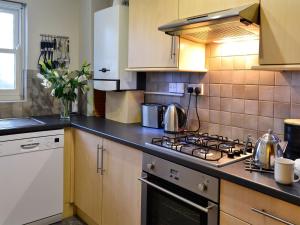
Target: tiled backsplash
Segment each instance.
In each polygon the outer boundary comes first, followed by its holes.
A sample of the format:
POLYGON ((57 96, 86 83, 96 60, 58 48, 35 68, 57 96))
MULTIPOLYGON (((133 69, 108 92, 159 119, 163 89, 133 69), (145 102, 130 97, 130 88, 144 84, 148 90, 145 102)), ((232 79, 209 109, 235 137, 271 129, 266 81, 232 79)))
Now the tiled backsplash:
POLYGON ((41 85, 41 81, 36 77, 37 71, 33 70, 28 70, 27 79, 27 100, 23 102, 11 102, 7 103, 1 102, 0 105, 0 118, 15 117, 47 115, 56 114, 60 113, 60 106, 59 101, 54 99, 54 97, 50 96, 50 92, 41 85))
MULTIPOLYGON (((251 66, 257 64, 258 41, 254 41, 245 43, 241 42, 227 46, 227 44, 214 44, 207 47, 207 60, 210 73, 147 73, 147 91, 151 91, 168 92, 168 83, 172 82, 195 83, 204 83, 205 92, 205 96, 200 96, 197 107, 199 112, 201 123, 201 131, 220 134, 230 137, 244 139, 247 134, 250 134, 253 138, 257 138, 271 128, 283 139, 284 127, 283 119, 288 118, 300 118, 300 72, 280 72, 260 71, 250 70, 251 66)), ((150 95, 146 95, 146 102, 156 102, 166 104, 173 102, 181 103, 186 109, 188 104, 188 94, 183 97, 177 97, 150 95)), ((197 128, 197 123, 195 109, 195 98, 193 96, 191 106, 193 109, 190 114, 189 119, 189 126, 191 130, 197 128)))

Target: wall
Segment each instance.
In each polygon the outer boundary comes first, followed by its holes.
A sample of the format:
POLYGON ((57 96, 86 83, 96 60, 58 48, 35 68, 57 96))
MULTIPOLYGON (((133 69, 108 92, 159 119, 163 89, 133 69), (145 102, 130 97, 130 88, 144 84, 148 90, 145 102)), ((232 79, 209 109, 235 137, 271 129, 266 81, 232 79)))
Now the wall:
POLYGON ((78 26, 80 18, 79 16, 79 0, 18 0, 19 2, 23 2, 27 3, 28 17, 28 69, 33 70, 37 69, 37 62, 40 52, 40 34, 48 34, 68 36, 70 37, 70 56, 71 60, 70 69, 77 69, 79 64, 79 26, 78 26))
MULTIPOLYGON (((257 64, 258 56, 258 41, 253 41, 249 42, 238 42, 234 44, 213 44, 207 47, 207 61, 209 68, 209 73, 147 73, 147 91, 168 91, 168 82, 201 83, 205 83, 205 95, 200 97, 197 106, 200 115, 201 125, 201 131, 215 134, 219 134, 233 138, 244 139, 247 134, 251 134, 253 138, 256 138, 264 133, 269 129, 273 129, 282 139, 284 125, 283 120, 286 118, 299 118, 300 114, 300 73, 258 71, 250 70, 251 66, 257 64)), ((166 97, 151 95, 146 95, 146 102, 156 102, 167 104, 174 102, 181 103, 186 109, 188 104, 188 96, 180 97, 166 97)), ((193 96, 191 104, 193 108, 189 118, 189 126, 191 130, 197 128, 195 109, 195 99, 193 96)))
MULTIPOLYGON (((28 57, 27 94, 27 98, 25 102, 7 103, 0 103, 0 118, 9 117, 34 116, 42 115, 57 114, 61 111, 59 101, 50 96, 48 91, 41 86, 40 81, 36 78, 37 70, 37 62, 40 52, 40 34, 50 34, 68 36, 70 37, 70 52, 71 60, 70 69, 78 69, 84 58, 91 62, 93 58, 93 13, 112 4, 112 0, 25 0, 16 0, 27 3, 28 23, 28 57)), ((86 100, 80 102, 86 107, 86 100)), ((79 111, 87 113, 86 108, 79 111)), ((88 101, 92 102, 92 98, 88 101)))

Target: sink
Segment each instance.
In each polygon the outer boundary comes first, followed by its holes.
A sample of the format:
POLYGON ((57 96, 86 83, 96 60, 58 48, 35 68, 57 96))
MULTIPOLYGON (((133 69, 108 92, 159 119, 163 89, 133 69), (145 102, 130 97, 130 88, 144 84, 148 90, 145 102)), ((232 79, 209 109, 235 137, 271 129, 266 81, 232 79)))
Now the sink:
POLYGON ((7 119, 0 119, 0 130, 7 129, 23 128, 28 127, 35 126, 44 125, 45 123, 36 119, 32 118, 9 118, 7 119))

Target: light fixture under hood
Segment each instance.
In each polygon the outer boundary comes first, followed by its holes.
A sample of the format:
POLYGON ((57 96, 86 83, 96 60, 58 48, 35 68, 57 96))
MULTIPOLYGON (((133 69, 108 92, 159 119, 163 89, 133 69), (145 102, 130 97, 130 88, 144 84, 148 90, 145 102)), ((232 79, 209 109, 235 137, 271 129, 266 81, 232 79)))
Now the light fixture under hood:
POLYGON ((256 4, 252 4, 226 10, 210 13, 184 19, 177 20, 167 24, 163 25, 158 28, 159 30, 164 32, 169 35, 174 36, 179 36, 186 39, 196 42, 204 43, 219 42, 223 42, 229 40, 234 40, 257 39, 259 35, 259 3, 254 3, 256 4))

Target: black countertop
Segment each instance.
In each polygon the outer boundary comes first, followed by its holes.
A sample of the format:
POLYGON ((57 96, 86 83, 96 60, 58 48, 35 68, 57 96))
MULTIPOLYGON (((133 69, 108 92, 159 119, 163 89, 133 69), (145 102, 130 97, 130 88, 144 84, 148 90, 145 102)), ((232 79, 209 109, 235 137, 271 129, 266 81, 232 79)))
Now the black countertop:
POLYGON ((43 117, 36 117, 37 120, 44 121, 45 125, 36 126, 28 128, 24 128, 5 130, 0 130, 0 135, 14 134, 19 133, 41 131, 46 130, 59 129, 70 126, 76 128, 95 134, 143 151, 144 152, 151 154, 207 174, 213 176, 230 181, 274 197, 300 206, 300 182, 294 184, 290 186, 281 185, 276 183, 272 174, 263 174, 255 172, 251 172, 244 170, 244 162, 239 162, 219 168, 191 162, 175 156, 171 154, 157 151, 149 149, 145 144, 146 142, 150 142, 153 137, 159 137, 164 134, 162 130, 141 127, 139 124, 124 124, 97 117, 90 117, 80 116, 72 117, 71 121, 63 121, 59 119, 59 116, 45 116, 43 117))

